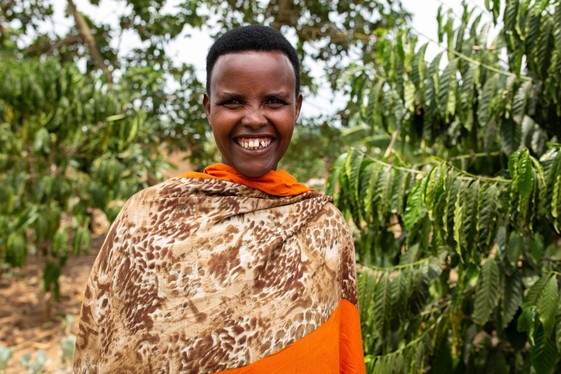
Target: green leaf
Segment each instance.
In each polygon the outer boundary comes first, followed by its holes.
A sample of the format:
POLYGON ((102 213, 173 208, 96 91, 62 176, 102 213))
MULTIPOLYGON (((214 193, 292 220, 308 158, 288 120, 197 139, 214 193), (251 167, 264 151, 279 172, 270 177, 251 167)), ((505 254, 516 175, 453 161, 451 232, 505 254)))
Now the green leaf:
POLYGON ((465 206, 462 204, 463 196, 465 196, 465 184, 462 180, 458 185, 458 190, 454 205, 453 212, 453 237, 456 244, 456 251, 460 256, 462 262, 468 262, 468 255, 465 251, 466 242, 465 241, 465 233, 463 225, 464 224, 465 206))
POLYGON ((521 314, 518 319, 517 324, 517 330, 520 332, 526 332, 528 336, 528 339, 532 345, 535 345, 535 339, 534 339, 536 327, 537 313, 535 306, 530 306, 528 307, 524 307, 521 314))
POLYGON ((438 38, 438 42, 439 44, 443 42, 443 37, 444 33, 443 26, 443 4, 442 4, 438 6, 437 15, 437 26, 438 38))
POLYGON ((391 317, 392 306, 391 287, 391 282, 387 273, 383 273, 377 283, 375 290, 374 307, 373 311, 374 321, 374 326, 378 333, 379 337, 383 337, 388 333, 391 317))
POLYGON ((381 179, 377 185, 377 194, 380 198, 377 209, 379 222, 389 224, 389 222, 385 222, 384 218, 388 216, 390 212, 391 206, 391 194, 393 181, 392 174, 392 170, 391 166, 384 166, 380 171, 379 179, 381 179))
POLYGON ((421 46, 415 55, 413 62, 411 73, 411 80, 417 89, 422 92, 424 87, 424 83, 426 76, 426 62, 424 58, 428 44, 426 43, 422 46, 421 46))
POLYGON ((382 106, 380 101, 383 97, 383 89, 385 80, 381 79, 378 79, 375 85, 371 86, 369 92, 367 106, 365 110, 365 115, 367 124, 374 130, 381 129, 383 126, 383 117, 382 113, 378 108, 382 106))
POLYGON ((560 218, 561 216, 561 175, 557 175, 553 184, 553 192, 551 196, 552 197, 551 202, 551 213, 554 218, 560 218))
POLYGON ((445 118, 449 121, 451 120, 452 116, 454 116, 456 111, 456 84, 457 60, 452 60, 446 67, 440 79, 439 92, 438 91, 440 107, 440 112, 444 114, 445 118))
POLYGON ((517 171, 517 189, 521 196, 525 197, 529 196, 532 191, 534 183, 534 174, 530 157, 529 153, 526 148, 521 154, 518 160, 517 171))
POLYGON ((535 344, 532 348, 531 352, 532 360, 532 365, 537 373, 552 373, 555 366, 559 359, 559 355, 554 341, 552 337, 547 338, 542 329, 539 329, 536 335, 535 344))
POLYGON ((404 82, 404 105, 410 113, 415 111, 415 100, 417 92, 417 91, 413 83, 409 81, 405 81, 407 82, 404 82))
POLYGON ((345 164, 345 168, 347 179, 349 182, 349 186, 353 195, 353 200, 358 203, 359 197, 359 174, 361 170, 362 162, 364 159, 364 154, 358 152, 353 149, 349 154, 345 164))
POLYGON ((372 311, 375 298, 376 278, 374 274, 366 268, 359 268, 357 284, 358 290, 360 314, 361 325, 368 328, 372 325, 373 311, 372 311))
POLYGON ((504 282, 505 288, 503 293, 502 302, 502 325, 504 329, 511 322, 517 311, 522 304, 523 298, 523 289, 522 280, 521 276, 519 272, 515 271, 511 277, 506 277, 505 284, 504 282))
POLYGON ((27 249, 25 236, 22 232, 12 231, 7 236, 5 244, 5 249, 0 253, 4 252, 4 261, 9 264, 15 267, 22 267, 25 263, 27 253, 27 249))
POLYGON ((125 117, 126 119, 126 114, 122 113, 123 114, 117 114, 106 117, 105 121, 110 122, 112 122, 124 119, 125 117))
POLYGON ((491 102, 494 98, 496 93, 499 81, 498 75, 493 75, 486 81, 479 99, 479 104, 477 112, 478 117, 479 125, 483 127, 487 126, 490 120, 491 116, 491 102))
POLYGON ((45 266, 43 277, 43 289, 47 292, 52 292, 55 300, 58 300, 60 295, 60 289, 59 280, 61 273, 61 266, 57 263, 47 262, 45 266))
POLYGON ((531 87, 531 83, 526 81, 521 84, 516 93, 514 97, 513 97, 511 114, 512 118, 516 123, 521 124, 525 114, 526 109, 527 97, 530 91, 531 87))
POLYGON ((438 274, 429 274, 426 264, 413 269, 408 274, 410 287, 409 288, 410 295, 408 300, 410 304, 410 312, 414 315, 418 313, 424 309, 426 305, 429 294, 429 287, 432 280, 430 275, 434 276, 438 274))
POLYGON ((473 315, 473 321, 480 325, 483 325, 488 321, 498 302, 500 294, 500 273, 497 265, 494 259, 488 258, 482 268, 476 291, 475 303, 473 315))
POLYGON ((500 213, 500 191, 498 187, 495 183, 486 183, 480 190, 478 207, 480 207, 476 220, 478 236, 476 239, 478 250, 485 255, 490 250, 491 244, 491 240, 495 237, 497 229, 497 223, 500 213))
POLYGON ((419 221, 419 219, 425 215, 426 209, 423 203, 422 198, 422 190, 423 180, 418 180, 414 185, 411 191, 408 196, 407 200, 407 204, 405 209, 404 222, 405 227, 407 230, 411 230, 415 224, 419 221))
POLYGON ((476 99, 474 94, 476 85, 479 83, 479 78, 480 74, 479 65, 472 64, 462 76, 462 84, 460 90, 460 103, 461 111, 458 113, 464 123, 461 125, 469 131, 471 131, 474 120, 474 115, 473 115, 476 99))
POLYGON ((408 288, 409 284, 408 284, 406 275, 402 274, 402 272, 398 271, 393 278, 391 282, 392 308, 394 312, 393 314, 393 318, 398 317, 403 317, 406 312, 407 300, 408 288))
POLYGON ((546 77, 548 69, 551 64, 551 59, 553 50, 554 50, 553 46, 554 42, 552 30, 553 26, 553 23, 550 17, 544 17, 543 21, 542 21, 538 44, 537 45, 538 50, 537 51, 536 61, 539 69, 540 77, 546 77))
POLYGON ((454 216, 456 200, 458 196, 458 192, 460 187, 462 183, 461 179, 456 176, 452 171, 447 179, 446 190, 445 214, 443 215, 443 219, 442 224, 444 227, 444 232, 448 235, 449 239, 449 243, 453 243, 454 233, 454 216))
POLYGON ((373 204, 376 197, 375 192, 375 186, 378 180, 376 170, 378 165, 374 163, 369 163, 361 174, 361 196, 364 196, 363 201, 363 217, 366 222, 373 223, 373 204))
POLYGON ((434 221, 436 219, 435 214, 437 213, 435 208, 436 202, 440 200, 444 192, 444 183, 446 172, 446 168, 442 165, 433 167, 426 177, 424 178, 425 182, 423 188, 423 198, 429 214, 429 218, 434 221))
POLYGON ((541 278, 536 281, 530 288, 526 295, 524 302, 525 307, 533 306, 537 306, 539 298, 542 293, 544 288, 549 281, 551 274, 544 274, 541 278))
POLYGON ((499 14, 500 16, 500 12, 501 6, 500 8, 501 2, 500 0, 493 0, 493 21, 496 25, 499 14))
POLYGON ((36 152, 50 153, 49 152, 51 144, 50 139, 50 135, 46 128, 40 128, 35 134, 35 138, 33 144, 33 150, 36 152))
POLYGON ((55 256, 61 255, 59 256, 63 257, 67 256, 68 244, 68 238, 66 229, 61 231, 56 233, 52 246, 52 254, 55 256))
POLYGON ((327 178, 325 193, 327 195, 332 196, 334 195, 341 170, 345 162, 347 155, 346 153, 342 153, 336 160, 334 164, 328 179, 327 178))
POLYGON ((501 122, 501 143, 503 152, 507 155, 510 155, 518 149, 521 143, 521 126, 511 119, 508 119, 501 122))
POLYGON ((516 231, 510 233, 508 240, 508 244, 505 246, 505 250, 504 254, 506 258, 503 260, 505 264, 510 265, 510 268, 516 269, 520 256, 522 252, 522 248, 525 238, 518 232, 514 232, 516 231))
POLYGON ((475 251, 477 243, 477 239, 479 234, 478 216, 480 208, 479 204, 480 186, 480 182, 478 179, 474 179, 467 185, 466 190, 464 205, 466 209, 463 215, 464 222, 463 220, 462 226, 464 231, 465 246, 468 250, 467 253, 469 257, 469 261, 473 262, 475 258, 475 251))
POLYGON ((559 301, 558 285, 556 276, 551 276, 545 284, 537 301, 539 319, 543 325, 544 333, 544 337, 548 340, 555 326, 556 317, 559 301))
POLYGON ((518 1, 509 1, 511 2, 507 2, 504 14, 504 31, 508 33, 512 33, 512 31, 515 27, 516 23, 516 19, 518 8, 518 1))
POLYGON ((403 217, 404 211, 406 193, 408 189, 410 180, 411 180, 411 175, 407 172, 402 171, 394 168, 392 171, 394 173, 391 196, 391 212, 403 217))

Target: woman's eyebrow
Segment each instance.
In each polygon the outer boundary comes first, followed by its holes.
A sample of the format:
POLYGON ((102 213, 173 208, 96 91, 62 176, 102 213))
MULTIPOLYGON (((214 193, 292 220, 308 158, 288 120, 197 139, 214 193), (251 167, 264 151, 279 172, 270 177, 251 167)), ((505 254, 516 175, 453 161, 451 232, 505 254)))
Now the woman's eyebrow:
POLYGON ((276 91, 268 93, 265 96, 268 98, 283 98, 287 99, 290 98, 291 94, 291 92, 285 91, 276 91))
POLYGON ((238 99, 244 97, 240 94, 235 92, 223 92, 219 93, 216 93, 216 100, 233 99, 238 99))

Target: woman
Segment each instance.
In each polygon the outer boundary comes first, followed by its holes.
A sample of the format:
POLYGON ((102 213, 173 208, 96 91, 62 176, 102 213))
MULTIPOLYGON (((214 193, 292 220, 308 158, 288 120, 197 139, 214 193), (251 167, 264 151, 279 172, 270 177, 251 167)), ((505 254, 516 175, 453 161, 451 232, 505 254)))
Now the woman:
POLYGON ((190 173, 181 178, 175 178, 137 193, 126 204, 113 225, 93 267, 82 307, 74 367, 76 372, 212 373, 225 371, 232 373, 363 373, 364 369, 358 312, 352 240, 341 214, 331 203, 331 199, 308 188, 283 171, 276 171, 277 165, 288 147, 301 106, 298 59, 295 50, 281 34, 267 27, 249 26, 229 31, 216 41, 207 56, 207 92, 204 97, 204 109, 222 157, 222 163, 210 166, 202 173, 190 173))

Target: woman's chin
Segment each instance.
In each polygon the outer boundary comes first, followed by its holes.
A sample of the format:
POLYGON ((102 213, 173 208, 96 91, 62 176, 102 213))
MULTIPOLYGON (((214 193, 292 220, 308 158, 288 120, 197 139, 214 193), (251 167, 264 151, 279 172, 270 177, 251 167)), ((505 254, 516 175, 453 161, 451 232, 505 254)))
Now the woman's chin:
POLYGON ((234 164, 233 167, 239 172, 245 176, 251 178, 259 178, 263 176, 272 170, 276 170, 277 165, 271 162, 259 162, 259 160, 252 160, 248 162, 243 162, 234 164))

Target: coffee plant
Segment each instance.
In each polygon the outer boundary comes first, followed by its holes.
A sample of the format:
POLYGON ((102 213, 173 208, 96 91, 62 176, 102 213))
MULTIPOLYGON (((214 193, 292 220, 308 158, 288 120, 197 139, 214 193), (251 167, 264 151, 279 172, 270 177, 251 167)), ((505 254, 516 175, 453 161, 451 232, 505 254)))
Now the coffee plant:
POLYGON ((361 320, 368 372, 392 373, 409 372, 560 372, 561 308, 559 285, 561 274, 561 48, 561 3, 557 1, 510 0, 486 2, 488 13, 479 13, 465 5, 460 19, 440 11, 438 16, 439 40, 445 51, 430 60, 425 59, 427 44, 419 46, 413 31, 407 29, 385 36, 372 65, 353 66, 341 80, 351 80, 355 126, 347 132, 357 137, 356 147, 338 158, 327 191, 335 194, 339 206, 351 220, 356 233, 361 320), (501 29, 493 39, 493 27, 501 29))

